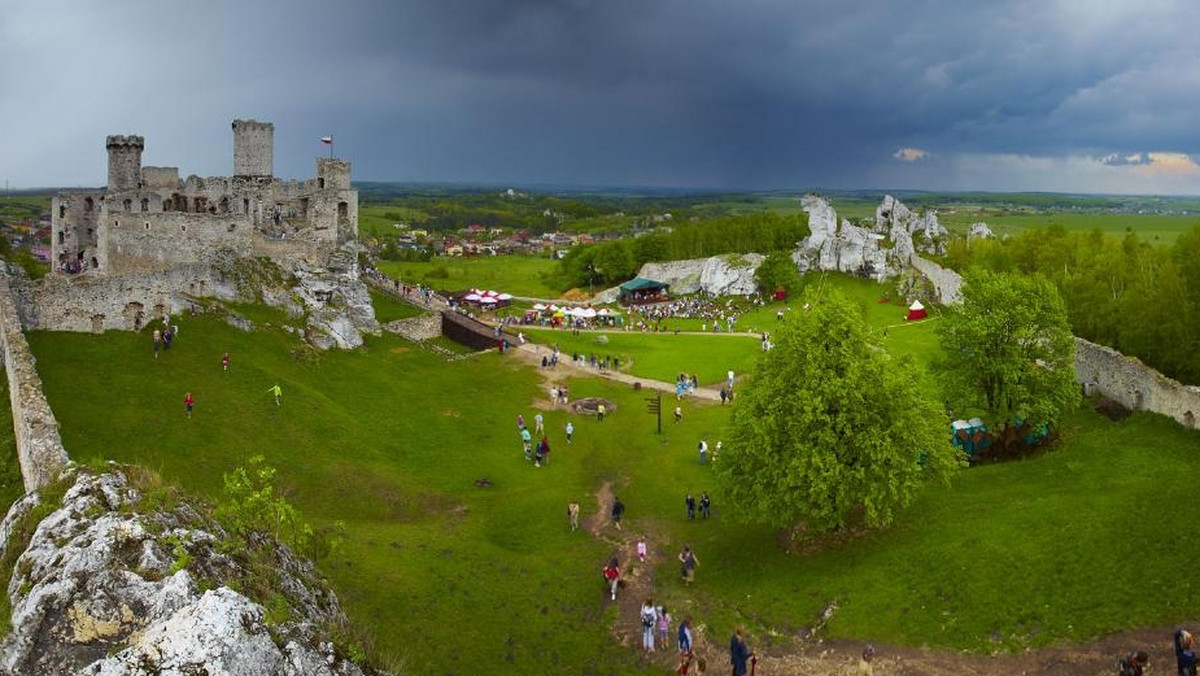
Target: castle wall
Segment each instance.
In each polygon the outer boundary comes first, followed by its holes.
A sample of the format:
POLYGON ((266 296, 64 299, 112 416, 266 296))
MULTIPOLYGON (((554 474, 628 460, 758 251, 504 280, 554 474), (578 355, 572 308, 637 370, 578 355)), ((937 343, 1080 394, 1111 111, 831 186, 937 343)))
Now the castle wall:
POLYGON ((1120 403, 1128 409, 1150 411, 1170 417, 1186 427, 1200 429, 1196 419, 1200 417, 1200 387, 1184 385, 1163 375, 1142 363, 1115 350, 1077 337, 1075 341, 1076 351, 1075 367, 1077 380, 1088 394, 1097 393, 1120 403))
POLYGON ((143 188, 147 190, 172 192, 179 189, 179 171, 177 167, 161 167, 145 166, 141 168, 142 184, 143 188))
POLYGON ((23 312, 27 328, 58 331, 99 332, 110 330, 137 331, 165 312, 175 315, 186 311, 199 297, 237 298, 236 284, 210 265, 197 263, 177 266, 170 269, 109 276, 47 277, 31 287, 23 312))
POLYGON ((246 218, 233 214, 200 214, 168 212, 143 217, 139 214, 112 214, 102 230, 99 245, 101 269, 110 274, 166 268, 173 265, 209 261, 222 252, 232 251, 239 256, 250 255, 253 225, 246 218))
POLYGON ((0 348, 3 352, 3 363, 8 383, 18 458, 26 491, 38 489, 52 482, 70 461, 61 441, 56 419, 44 395, 41 381, 36 369, 36 362, 24 337, 7 276, 0 276, 0 348))

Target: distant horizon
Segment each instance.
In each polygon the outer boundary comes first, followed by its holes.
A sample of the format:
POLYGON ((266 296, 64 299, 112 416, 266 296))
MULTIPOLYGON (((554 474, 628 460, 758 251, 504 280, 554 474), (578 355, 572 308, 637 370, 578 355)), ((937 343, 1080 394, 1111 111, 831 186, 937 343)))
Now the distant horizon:
MULTIPOLYGON (((1036 195, 1076 197, 1151 198, 1172 199, 1200 199, 1200 193, 1134 193, 1037 190, 1001 190, 971 189, 953 190, 910 188, 827 188, 817 187, 795 188, 712 188, 685 186, 654 186, 589 184, 473 182, 466 181, 352 180, 352 186, 375 185, 405 187, 441 187, 469 191, 502 191, 510 189, 548 194, 559 193, 590 193, 614 191, 660 195, 672 194, 677 196, 700 195, 783 195, 794 196, 856 193, 946 195, 1036 195)), ((78 190, 105 190, 105 185, 74 185, 62 186, 9 187, 12 197, 53 195, 58 192, 78 190)))

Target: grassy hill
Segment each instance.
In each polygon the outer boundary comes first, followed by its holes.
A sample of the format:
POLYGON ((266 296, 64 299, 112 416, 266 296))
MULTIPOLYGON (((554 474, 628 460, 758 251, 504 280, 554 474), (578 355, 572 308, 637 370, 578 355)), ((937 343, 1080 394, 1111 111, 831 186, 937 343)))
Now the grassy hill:
MULTIPOLYGON (((609 636, 615 609, 606 599, 598 570, 612 551, 607 541, 565 528, 565 503, 579 499, 586 515, 596 511, 591 495, 606 481, 628 506, 628 527, 653 534, 648 544, 666 560, 658 570, 655 597, 680 616, 690 613, 718 643, 739 623, 746 624, 756 646, 784 643, 833 601, 839 606, 827 629, 831 636, 982 651, 1082 640, 1128 627, 1160 625, 1194 618, 1200 587, 1186 581, 1200 546, 1178 532, 1200 512, 1189 497, 1200 465, 1200 436, 1160 417, 1139 414, 1117 424, 1084 410, 1066 424, 1061 443, 1037 458, 964 471, 948 486, 929 486, 889 531, 832 543, 816 551, 789 554, 772 530, 735 524, 722 518, 723 498, 695 454, 697 441, 719 441, 732 407, 685 402, 684 421, 656 435, 641 392, 592 378, 570 378, 571 397, 605 396, 618 408, 603 424, 558 410, 545 410, 554 463, 538 470, 523 461, 515 420, 520 413, 529 421, 547 398, 537 370, 495 353, 449 363, 398 338, 373 338, 358 352, 313 354, 292 335, 268 326, 270 311, 263 310, 256 333, 243 333, 212 317, 185 317, 174 349, 154 359, 148 333, 33 333, 29 337, 68 451, 78 460, 102 457, 143 464, 199 494, 218 496, 223 474, 258 453, 279 469, 285 493, 317 525, 343 519, 349 528, 347 544, 322 564, 353 620, 375 632, 374 652, 412 673, 659 673, 609 636), (701 560, 695 587, 683 588, 673 556, 687 542, 701 560), (715 519, 686 521, 683 494, 713 492, 715 519), (190 391, 197 399, 195 419, 185 419, 182 399, 190 391), (575 444, 566 445, 561 429, 569 418, 577 425, 575 444), (284 404, 277 409, 266 390, 279 382, 284 404), (232 356, 230 372, 220 371, 221 353, 232 356), (479 477, 493 481, 492 488, 476 488, 479 477)), ((925 359, 937 351, 929 322, 888 330, 887 349, 925 359)), ((883 287, 831 276, 825 282, 855 290, 874 325, 895 324, 900 309, 877 302, 883 287)), ((680 353, 699 369, 726 367, 704 347, 680 353)), ((663 348, 633 341, 626 348, 635 364, 663 348)), ((701 337, 747 344, 751 354, 759 348, 754 339, 701 337)), ((630 336, 671 342, 683 336, 630 336)))

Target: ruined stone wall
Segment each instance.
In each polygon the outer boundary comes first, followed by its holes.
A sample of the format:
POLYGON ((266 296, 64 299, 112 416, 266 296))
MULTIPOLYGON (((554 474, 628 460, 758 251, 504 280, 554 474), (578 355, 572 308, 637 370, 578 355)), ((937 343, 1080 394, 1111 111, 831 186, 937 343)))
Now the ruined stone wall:
POLYGON ((6 273, 0 273, 0 348, 3 352, 3 363, 8 383, 18 458, 26 491, 35 490, 50 483, 69 462, 69 458, 62 444, 55 417, 43 393, 41 381, 36 369, 36 361, 28 347, 6 273))
POLYGON ((334 243, 332 238, 327 238, 322 241, 314 239, 309 232, 302 233, 305 236, 284 239, 268 237, 259 232, 254 232, 252 239, 252 252, 254 256, 265 256, 278 263, 291 259, 302 260, 312 265, 321 265, 334 250, 334 243))
POLYGON ((1190 428, 1200 429, 1196 419, 1200 416, 1200 387, 1184 385, 1163 375, 1146 365, 1113 349, 1076 337, 1075 377, 1087 394, 1098 393, 1132 410, 1145 410, 1165 415, 1190 428))
POLYGON ((166 268, 173 265, 210 261, 217 254, 230 251, 242 257, 251 253, 252 225, 246 218, 235 214, 199 214, 169 212, 141 218, 139 213, 110 215, 106 227, 101 230, 99 242, 100 268, 107 273, 114 274, 166 268))
POLYGON ((493 328, 452 310, 441 311, 441 334, 460 344, 471 348, 480 351, 497 347, 499 340, 496 336, 493 328))
POLYGON ((237 285, 209 264, 178 265, 172 269, 113 276, 54 276, 43 279, 33 286, 21 308, 21 316, 26 328, 59 331, 100 332, 108 330, 137 330, 165 312, 176 315, 189 308, 195 298, 206 297, 233 299, 238 297, 237 285))

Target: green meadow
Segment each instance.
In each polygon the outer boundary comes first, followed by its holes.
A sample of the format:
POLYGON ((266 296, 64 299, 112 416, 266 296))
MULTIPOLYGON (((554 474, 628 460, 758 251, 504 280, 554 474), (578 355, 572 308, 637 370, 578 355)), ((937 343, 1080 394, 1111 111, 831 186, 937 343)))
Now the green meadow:
POLYGON ((553 299, 560 297, 561 292, 544 282, 544 276, 557 269, 557 261, 547 258, 527 256, 477 256, 473 257, 438 257, 428 262, 406 262, 380 261, 375 264, 385 274, 411 284, 422 284, 436 289, 455 291, 474 287, 508 293, 518 296, 553 299))
MULTIPOLYGON (((145 465, 196 494, 218 499, 224 474, 258 453, 279 469, 283 491, 316 525, 343 520, 349 529, 345 545, 321 563, 352 619, 374 632, 373 654, 410 673, 662 673, 610 636, 617 608, 607 600, 598 570, 613 550, 609 540, 566 529, 565 503, 578 499, 587 517, 597 509, 592 495, 607 481, 626 504, 629 531, 649 534, 651 551, 661 556, 654 593, 676 616, 691 615, 718 644, 738 622, 746 625, 755 646, 784 645, 832 602, 838 607, 826 630, 831 636, 917 646, 987 652, 1082 641, 1126 628, 1164 625, 1194 617, 1200 586, 1186 581, 1200 546, 1178 530, 1197 518, 1192 478, 1200 469, 1200 436, 1158 416, 1142 414, 1114 423, 1083 408, 1065 424, 1060 443, 1034 458, 962 471, 948 484, 927 486, 891 528, 792 553, 773 530, 727 521, 721 493, 696 455, 697 440, 720 441, 733 407, 685 400, 683 423, 667 421, 658 436, 640 391, 588 376, 568 380, 572 397, 603 396, 618 406, 604 422, 545 409, 553 462, 537 470, 523 460, 515 421, 547 405, 541 370, 493 352, 451 362, 394 337, 373 337, 358 351, 315 353, 276 327, 287 320, 264 308, 254 315, 258 331, 242 333, 214 317, 183 317, 181 336, 171 351, 154 359, 148 333, 77 334, 36 332, 28 335, 69 452, 79 461, 99 457, 145 465), (692 589, 679 582, 674 556, 684 544, 694 545, 701 564, 692 589), (714 519, 686 521, 683 494, 712 493, 714 519), (569 419, 576 423, 576 442, 567 446, 561 430, 569 419), (183 395, 196 396, 195 419, 184 418, 183 395), (279 382, 284 403, 277 409, 266 389, 279 382), (231 353, 231 371, 221 372, 221 353, 231 353)), ((718 381, 732 360, 752 374, 760 344, 753 338, 612 333, 607 347, 657 376, 697 370, 703 382, 718 381)), ((821 282, 851 291, 893 354, 911 354, 923 366, 938 350, 932 322, 899 323, 900 306, 877 303, 886 287, 830 275, 821 282)), ((552 337, 566 348, 567 332, 534 331, 533 340, 552 337)))

